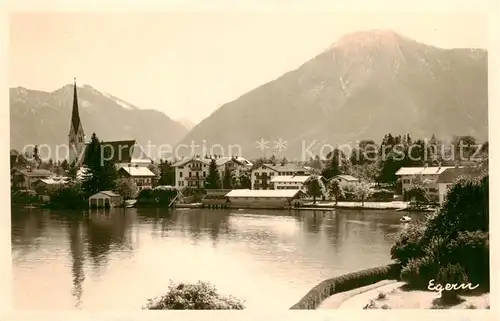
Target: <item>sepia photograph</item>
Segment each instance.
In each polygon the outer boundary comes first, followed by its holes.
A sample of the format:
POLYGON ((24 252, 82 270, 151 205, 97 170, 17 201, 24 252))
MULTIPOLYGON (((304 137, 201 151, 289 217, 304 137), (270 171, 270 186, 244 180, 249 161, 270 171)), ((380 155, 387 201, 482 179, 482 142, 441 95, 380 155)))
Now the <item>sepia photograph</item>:
POLYGON ((10 113, 10 222, 12 266, 12 304, 15 311, 208 310, 321 310, 490 309, 490 283, 488 85, 488 14, 477 12, 294 12, 278 11, 38 12, 10 12, 7 54, 10 113))

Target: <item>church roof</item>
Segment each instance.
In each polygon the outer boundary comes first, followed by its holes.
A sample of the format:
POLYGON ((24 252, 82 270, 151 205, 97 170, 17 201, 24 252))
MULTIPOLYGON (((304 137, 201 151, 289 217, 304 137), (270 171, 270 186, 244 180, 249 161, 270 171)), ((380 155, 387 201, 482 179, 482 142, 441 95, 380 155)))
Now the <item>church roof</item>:
POLYGON ((78 106, 77 88, 76 83, 76 79, 74 84, 73 103, 72 114, 71 119, 72 127, 75 133, 79 132, 78 131, 79 126, 82 126, 79 113, 78 106))

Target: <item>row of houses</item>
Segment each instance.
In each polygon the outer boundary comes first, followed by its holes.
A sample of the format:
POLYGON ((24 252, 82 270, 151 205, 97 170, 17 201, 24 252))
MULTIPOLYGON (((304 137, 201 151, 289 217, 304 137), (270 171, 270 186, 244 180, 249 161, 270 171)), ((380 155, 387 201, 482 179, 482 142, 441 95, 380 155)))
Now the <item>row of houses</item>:
MULTIPOLYGON (((49 170, 45 169, 33 168, 28 166, 23 168, 15 168, 11 170, 11 188, 19 190, 34 190, 39 194, 45 194, 61 187, 68 183, 70 181, 69 177, 61 176, 56 175, 49 170)), ((146 188, 152 188, 156 175, 148 168, 146 163, 142 162, 143 163, 121 163, 115 164, 119 178, 125 178, 129 179, 136 184, 139 190, 146 188)), ((77 174, 77 178, 81 178, 84 174, 85 169, 81 168, 77 174)))

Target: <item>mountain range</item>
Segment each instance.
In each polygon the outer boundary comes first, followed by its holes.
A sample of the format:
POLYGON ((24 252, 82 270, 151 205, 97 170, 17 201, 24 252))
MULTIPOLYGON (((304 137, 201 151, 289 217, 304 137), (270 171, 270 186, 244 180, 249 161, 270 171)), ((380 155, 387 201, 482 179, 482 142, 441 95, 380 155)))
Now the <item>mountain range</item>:
POLYGON ((295 159, 309 158, 308 151, 318 153, 323 145, 323 153, 328 153, 330 145, 351 144, 364 139, 372 139, 379 143, 386 133, 401 134, 410 133, 415 137, 429 137, 434 133, 438 138, 447 139, 454 135, 471 135, 480 140, 486 140, 488 131, 488 96, 487 51, 480 49, 443 49, 420 43, 389 30, 370 30, 346 35, 323 52, 296 69, 245 94, 237 99, 222 106, 188 133, 181 143, 206 141, 207 146, 221 145, 228 151, 233 144, 239 145, 243 154, 256 157, 273 154, 295 159))
MULTIPOLYGON (((99 91, 88 85, 78 87, 79 111, 83 127, 88 140, 94 131, 102 141, 106 141, 135 139, 139 145, 145 146, 150 142, 155 145, 168 144, 173 145, 179 141, 188 131, 184 126, 157 110, 140 109, 112 95, 99 91)), ((71 116, 73 96, 73 85, 67 85, 53 92, 36 91, 20 87, 10 89, 10 108, 11 148, 21 150, 26 146, 32 144, 47 144, 53 151, 57 145, 68 144, 68 137, 71 116)), ((157 150, 152 148, 151 153, 156 156, 157 150)), ((42 156, 47 157, 43 153, 45 149, 41 149, 42 156)), ((65 154, 59 157, 65 158, 65 154)))
MULTIPOLYGON (((323 145, 323 153, 330 152, 329 145, 352 144, 364 139, 372 139, 379 142, 386 133, 400 134, 409 133, 414 137, 429 137, 434 133, 438 138, 447 139, 454 135, 471 135, 481 141, 488 140, 488 66, 486 50, 469 48, 443 49, 417 42, 389 30, 371 30, 346 35, 318 55, 292 71, 245 94, 233 101, 225 104, 191 129, 157 111, 137 108, 116 97, 99 91, 87 85, 79 88, 80 114, 87 137, 94 131, 104 140, 133 138, 143 145, 148 141, 157 144, 198 144, 208 148, 195 150, 200 154, 228 154, 231 144, 233 153, 240 151, 245 157, 282 156, 293 159, 309 158, 309 153, 318 153, 323 145)), ((72 101, 72 86, 68 85, 51 93, 18 88, 10 88, 11 148, 18 149, 27 144, 63 144, 67 142, 72 101)), ((189 149, 178 149, 187 153, 189 149)))

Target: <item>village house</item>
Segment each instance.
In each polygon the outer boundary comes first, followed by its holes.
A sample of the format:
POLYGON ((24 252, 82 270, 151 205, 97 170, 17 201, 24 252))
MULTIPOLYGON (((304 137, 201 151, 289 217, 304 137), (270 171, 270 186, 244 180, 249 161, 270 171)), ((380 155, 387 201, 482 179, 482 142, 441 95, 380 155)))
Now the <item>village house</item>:
POLYGON ((467 167, 468 168, 449 168, 442 172, 437 181, 438 186, 439 202, 441 204, 446 201, 446 198, 448 191, 453 183, 461 176, 476 177, 480 176, 482 173, 475 168, 471 168, 467 167))
POLYGON ((48 178, 51 174, 50 170, 33 168, 29 166, 25 168, 16 168, 12 170, 11 175, 11 187, 14 189, 19 189, 28 190, 33 188, 32 184, 39 179, 43 179, 48 178))
POLYGON ((283 165, 263 164, 259 167, 252 170, 251 177, 251 189, 255 190, 264 189, 273 189, 271 181, 275 176, 309 176, 309 174, 305 168, 296 164, 292 163, 288 163, 283 165))
POLYGON ((431 167, 425 166, 423 167, 402 167, 395 173, 401 180, 403 194, 414 186, 414 182, 418 180, 422 182, 427 192, 433 201, 438 202, 439 198, 438 179, 443 172, 448 169, 455 168, 450 166, 446 167, 445 166, 431 167))
POLYGON ((301 199, 305 196, 303 192, 297 189, 290 190, 259 190, 239 189, 235 189, 226 194, 226 198, 228 199, 228 207, 233 208, 265 208, 274 209, 289 208, 300 205, 301 199))
POLYGON ((305 184, 313 177, 309 175, 307 176, 303 175, 297 176, 282 176, 278 175, 273 177, 270 182, 273 189, 278 190, 282 190, 291 189, 300 190, 305 193, 307 189, 305 184))
POLYGON ((147 167, 142 167, 137 164, 133 166, 130 163, 126 166, 122 166, 118 171, 119 178, 120 177, 128 179, 136 185, 139 191, 143 189, 152 189, 154 181, 156 175, 147 167))
POLYGON ((341 183, 355 183, 359 182, 359 179, 353 176, 349 175, 337 175, 333 177, 332 176, 331 180, 335 179, 339 181, 341 183))
POLYGON ((226 169, 231 170, 235 176, 239 176, 244 171, 249 170, 253 164, 243 157, 237 156, 213 156, 207 157, 197 157, 185 158, 173 164, 175 171, 175 188, 193 187, 204 188, 206 178, 208 175, 209 166, 212 160, 215 160, 221 179, 226 169))
POLYGON ((69 177, 57 176, 50 176, 50 177, 38 179, 32 183, 32 189, 35 190, 38 195, 46 195, 50 194, 55 191, 64 187, 69 181, 69 177))

